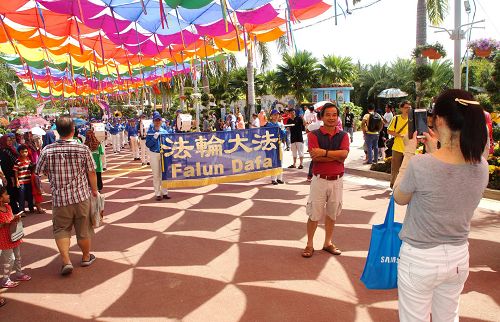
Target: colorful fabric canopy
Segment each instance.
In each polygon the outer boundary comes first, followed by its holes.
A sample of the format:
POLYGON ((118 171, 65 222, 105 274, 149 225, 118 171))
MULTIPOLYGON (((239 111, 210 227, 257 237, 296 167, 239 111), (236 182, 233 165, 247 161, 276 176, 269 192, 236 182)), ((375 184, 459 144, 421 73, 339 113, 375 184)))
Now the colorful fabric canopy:
POLYGON ((176 74, 189 73, 194 66, 205 65, 216 59, 223 59, 224 52, 244 50, 256 41, 265 42, 273 41, 286 34, 290 36, 290 23, 318 16, 331 7, 320 0, 67 0, 10 0, 0 2, 0 59, 12 67, 31 93, 39 98, 46 99, 57 97, 93 96, 122 91, 169 80, 176 74))

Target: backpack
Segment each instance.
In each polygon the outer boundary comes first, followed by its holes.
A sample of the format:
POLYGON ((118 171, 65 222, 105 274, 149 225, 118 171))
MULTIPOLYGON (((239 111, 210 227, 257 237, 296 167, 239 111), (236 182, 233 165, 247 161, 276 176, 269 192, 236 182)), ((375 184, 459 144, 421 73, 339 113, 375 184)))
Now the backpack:
POLYGON ((372 115, 370 112, 370 114, 367 126, 368 130, 368 132, 377 132, 381 129, 382 119, 380 115, 378 113, 374 112, 372 115))

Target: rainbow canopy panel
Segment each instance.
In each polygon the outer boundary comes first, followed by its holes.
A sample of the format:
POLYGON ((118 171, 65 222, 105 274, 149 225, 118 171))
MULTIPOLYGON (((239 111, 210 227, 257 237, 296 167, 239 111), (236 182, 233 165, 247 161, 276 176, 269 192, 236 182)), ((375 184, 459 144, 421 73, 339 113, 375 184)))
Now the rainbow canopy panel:
POLYGON ((0 59, 12 67, 31 93, 40 98, 84 96, 123 91, 164 81, 168 82, 176 74, 189 73, 194 66, 202 67, 214 60, 223 59, 224 53, 245 50, 253 46, 256 41, 265 42, 273 41, 284 35, 291 39, 291 24, 318 16, 329 9, 330 5, 320 0, 38 0, 9 0, 0 2, 0 59))

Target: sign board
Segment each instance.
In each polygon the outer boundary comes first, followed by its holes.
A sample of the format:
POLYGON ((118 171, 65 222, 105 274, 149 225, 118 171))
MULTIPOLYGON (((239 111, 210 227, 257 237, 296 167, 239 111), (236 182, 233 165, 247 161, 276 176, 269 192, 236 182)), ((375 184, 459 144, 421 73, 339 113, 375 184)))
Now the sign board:
POLYGON ((86 107, 78 107, 74 106, 76 107, 70 107, 69 109, 71 118, 72 117, 88 117, 88 108, 86 107))
POLYGON ((103 123, 92 123, 92 125, 96 138, 101 142, 105 140, 105 124, 103 123))

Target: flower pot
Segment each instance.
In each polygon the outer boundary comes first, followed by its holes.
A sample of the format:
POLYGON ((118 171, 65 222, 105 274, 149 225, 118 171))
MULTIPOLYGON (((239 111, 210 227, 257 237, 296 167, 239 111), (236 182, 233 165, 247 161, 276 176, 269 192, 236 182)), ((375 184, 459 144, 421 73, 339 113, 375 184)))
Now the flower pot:
POLYGON ((486 49, 486 50, 475 48, 474 51, 475 55, 479 57, 489 57, 492 51, 492 49, 486 49))
POLYGON ((427 49, 422 50, 422 53, 421 51, 422 56, 426 57, 430 59, 438 59, 442 57, 435 49, 431 48, 427 48, 427 49))

